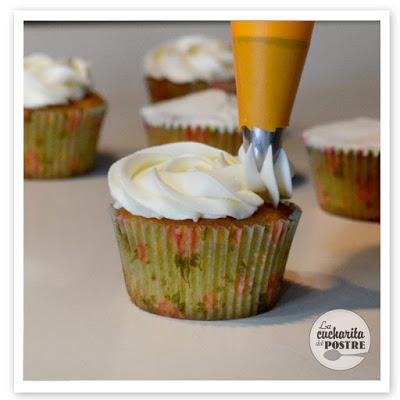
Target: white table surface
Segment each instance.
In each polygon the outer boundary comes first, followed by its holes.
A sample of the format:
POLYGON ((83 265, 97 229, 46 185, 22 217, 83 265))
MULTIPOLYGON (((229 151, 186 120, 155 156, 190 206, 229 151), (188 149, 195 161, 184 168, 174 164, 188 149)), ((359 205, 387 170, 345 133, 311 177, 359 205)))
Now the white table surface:
MULTIPOLYGON (((376 116, 379 109, 376 56, 376 26, 370 23, 362 26, 356 24, 319 26, 315 49, 310 49, 310 59, 318 58, 322 41, 332 39, 329 32, 339 28, 344 52, 350 57, 346 44, 356 40, 363 29, 370 34, 368 46, 362 42, 360 53, 353 57, 363 60, 365 70, 344 84, 338 77, 347 67, 342 59, 335 67, 334 82, 310 66, 318 83, 305 70, 305 82, 300 89, 292 121, 292 127, 285 137, 285 147, 301 178, 297 182, 293 199, 304 210, 287 265, 287 289, 278 305, 270 312, 248 319, 214 322, 188 321, 165 318, 142 312, 131 303, 125 289, 119 257, 108 210, 110 200, 106 179, 106 171, 112 161, 147 144, 137 113, 138 108, 148 100, 137 75, 134 85, 123 86, 113 66, 97 74, 110 104, 110 108, 99 145, 99 156, 94 170, 86 176, 71 179, 44 181, 25 181, 25 247, 24 380, 123 379, 379 379, 380 367, 379 224, 352 221, 327 214, 319 209, 313 193, 305 150, 301 144, 299 132, 306 126, 335 117, 366 115, 376 116), (319 364, 314 358, 309 348, 309 332, 314 321, 324 312, 336 308, 352 309, 364 318, 371 331, 371 351, 359 366, 347 371, 332 371, 319 364)), ((126 25, 107 28, 100 24, 94 27, 40 25, 26 28, 25 43, 27 51, 60 52, 60 37, 70 37, 64 54, 75 54, 68 46, 90 47, 87 41, 99 39, 99 31, 104 33, 103 43, 111 53, 117 50, 106 41, 111 35, 119 43, 136 28, 126 25), (82 34, 83 29, 87 34, 79 44, 74 40, 73 34, 82 34)), ((129 54, 130 59, 118 65, 127 75, 135 57, 129 54)), ((213 27, 215 34, 226 35, 226 25, 213 27)), ((335 62, 335 55, 327 56, 323 63, 335 62)), ((149 31, 158 33, 165 31, 154 25, 149 31)), ((100 57, 98 48, 91 58, 100 57)))

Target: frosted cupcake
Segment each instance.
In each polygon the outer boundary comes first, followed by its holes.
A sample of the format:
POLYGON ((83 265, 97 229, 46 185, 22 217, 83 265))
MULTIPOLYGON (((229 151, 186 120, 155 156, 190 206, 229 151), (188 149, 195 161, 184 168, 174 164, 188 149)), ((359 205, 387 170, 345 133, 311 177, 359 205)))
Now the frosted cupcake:
POLYGON ((319 203, 322 209, 335 214, 357 219, 373 221, 379 221, 380 217, 380 125, 378 120, 367 118, 359 118, 314 127, 304 132, 304 140, 309 154, 315 189, 319 203))
POLYGON ((241 318, 257 314, 273 307, 280 297, 286 261, 301 212, 293 203, 279 201, 290 196, 292 189, 290 165, 283 149, 274 165, 271 149, 260 174, 257 171, 253 152, 241 150, 238 158, 216 148, 193 142, 179 142, 145 149, 119 160, 109 170, 108 181, 114 203, 111 209, 127 289, 132 301, 140 308, 155 314, 178 318, 209 320, 241 318))
POLYGON ((148 136, 148 141, 151 146, 181 141, 194 141, 208 144, 236 155, 242 142, 242 136, 238 128, 237 97, 218 89, 210 89, 177 98, 152 104, 142 108, 141 114, 148 136))
POLYGON ((81 174, 89 170, 93 164, 99 132, 106 109, 106 105, 103 99, 91 89, 88 64, 82 60, 75 58, 67 60, 56 60, 42 54, 35 54, 25 58, 24 63, 24 175, 28 178, 58 178, 81 174))
POLYGON ((229 43, 217 39, 204 36, 185 36, 166 43, 161 46, 150 51, 146 54, 144 64, 144 72, 151 100, 155 102, 181 96, 209 88, 219 88, 229 92, 235 92, 233 57, 229 43))

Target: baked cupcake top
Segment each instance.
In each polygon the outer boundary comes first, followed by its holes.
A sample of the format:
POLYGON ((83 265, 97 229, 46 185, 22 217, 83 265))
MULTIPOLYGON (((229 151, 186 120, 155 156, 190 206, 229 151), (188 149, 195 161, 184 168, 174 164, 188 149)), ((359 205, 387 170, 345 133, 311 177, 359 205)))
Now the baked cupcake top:
POLYGON ((303 135, 304 140, 307 146, 311 146, 322 149, 329 148, 333 148, 345 151, 362 151, 366 153, 371 152, 378 155, 380 151, 380 120, 364 117, 354 119, 341 121, 315 126, 305 131, 303 135))
POLYGON ((205 81, 228 80, 234 79, 233 55, 229 43, 217 39, 204 36, 184 36, 172 41, 170 41, 157 48, 151 50, 145 55, 144 66, 145 76, 157 79, 167 79, 176 83, 185 83, 200 80, 205 81))
POLYGON ((196 221, 202 218, 213 219, 229 217, 243 219, 253 215, 265 201, 277 206, 280 198, 289 198, 292 193, 292 167, 283 149, 280 151, 277 161, 273 162, 272 150, 270 147, 260 174, 257 170, 253 152, 250 147, 247 152, 242 147, 239 152, 239 156, 235 157, 219 149, 196 142, 180 142, 143 149, 112 164, 108 174, 108 182, 115 209, 123 208, 132 214, 149 218, 165 218, 173 220, 184 220, 189 219, 196 221))
POLYGON ((236 96, 228 94, 224 91, 217 89, 209 89, 184 96, 174 99, 164 101, 149 105, 141 109, 141 115, 145 123, 153 126, 169 128, 181 128, 194 127, 210 128, 225 132, 237 132, 238 128, 238 122, 237 101, 236 96))
POLYGON ((54 105, 60 105, 67 104, 71 101, 77 101, 84 97, 90 88, 89 69, 88 64, 84 61, 78 58, 64 59, 55 59, 43 54, 32 54, 24 59, 24 108, 37 108, 54 105))

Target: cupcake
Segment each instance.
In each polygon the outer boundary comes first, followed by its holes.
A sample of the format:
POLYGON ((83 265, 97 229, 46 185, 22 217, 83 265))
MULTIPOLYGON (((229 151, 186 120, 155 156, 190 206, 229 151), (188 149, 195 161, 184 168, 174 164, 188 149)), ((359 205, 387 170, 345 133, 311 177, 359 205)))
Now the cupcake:
POLYGON ((151 146, 181 141, 195 141, 211 145, 236 155, 242 142, 242 136, 238 128, 237 97, 218 89, 209 89, 204 91, 191 94, 178 98, 164 101, 149 105, 141 109, 141 115, 148 137, 148 141, 151 146))
POLYGON ((248 317, 272 308, 280 298, 286 262, 301 212, 295 204, 279 200, 290 196, 292 188, 290 165, 283 149, 274 165, 271 148, 261 173, 257 172, 253 151, 240 150, 238 158, 211 146, 195 142, 180 142, 143 149, 118 161, 109 169, 108 180, 111 194, 114 201, 111 210, 126 286, 131 300, 140 308, 149 312, 169 317, 200 320, 218 320, 248 317))
POLYGON ((303 136, 309 156, 316 194, 321 208, 331 213, 360 220, 379 221, 380 217, 380 124, 378 120, 367 118, 359 118, 314 127, 304 132, 303 136))
POLYGON ((185 95, 194 92, 211 88, 219 88, 228 92, 235 93, 233 58, 231 48, 229 43, 216 39, 203 36, 185 36, 172 41, 168 42, 157 48, 153 49, 146 54, 144 64, 144 72, 151 101, 155 102, 185 95))
POLYGON ((93 164, 96 151, 96 145, 101 125, 106 109, 106 104, 100 96, 91 90, 88 64, 82 60, 75 58, 67 60, 56 60, 42 54, 35 54, 25 58, 24 63, 24 174, 26 178, 59 178, 82 174, 89 170, 93 164))

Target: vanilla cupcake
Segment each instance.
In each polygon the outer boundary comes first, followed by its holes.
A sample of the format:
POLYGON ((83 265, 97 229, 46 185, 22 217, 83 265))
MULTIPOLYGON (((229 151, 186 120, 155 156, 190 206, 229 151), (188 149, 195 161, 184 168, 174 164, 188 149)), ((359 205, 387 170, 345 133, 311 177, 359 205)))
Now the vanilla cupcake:
POLYGON ((331 213, 356 219, 374 221, 379 221, 380 217, 380 125, 379 120, 368 118, 358 118, 351 120, 343 121, 317 126, 305 131, 303 136, 309 154, 315 189, 319 203, 322 209, 331 213))
POLYGON ((58 178, 81 174, 89 170, 93 164, 99 132, 106 109, 106 105, 103 99, 91 89, 88 64, 82 60, 75 58, 67 60, 56 60, 42 54, 35 54, 25 58, 24 63, 24 175, 28 178, 58 178))
POLYGON ((301 212, 295 204, 279 201, 290 196, 292 189, 290 163, 282 149, 275 164, 270 149, 262 170, 258 174, 252 150, 240 150, 239 157, 203 144, 192 142, 181 142, 143 149, 112 164, 108 176, 110 191, 114 201, 111 211, 127 289, 132 301, 142 309, 156 314, 178 318, 209 320, 241 318, 257 314, 273 307, 280 297, 286 262, 301 212))
POLYGON ((228 92, 235 93, 234 71, 232 50, 228 42, 204 36, 185 36, 168 42, 157 48, 153 49, 146 54, 144 64, 144 72, 151 100, 155 102, 181 96, 209 88, 219 88, 228 92))
POLYGON ((148 141, 151 146, 182 141, 195 141, 211 145, 236 155, 242 142, 242 136, 238 128, 237 97, 218 89, 209 89, 181 97, 152 104, 141 109, 141 115, 148 137, 148 141))

